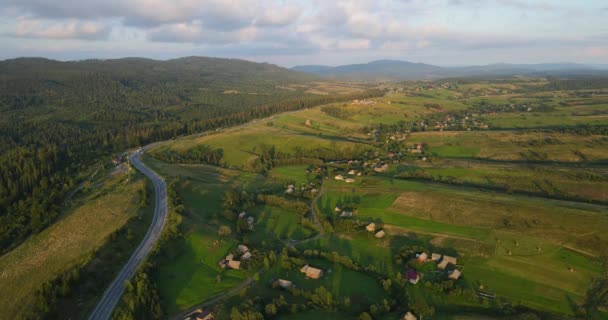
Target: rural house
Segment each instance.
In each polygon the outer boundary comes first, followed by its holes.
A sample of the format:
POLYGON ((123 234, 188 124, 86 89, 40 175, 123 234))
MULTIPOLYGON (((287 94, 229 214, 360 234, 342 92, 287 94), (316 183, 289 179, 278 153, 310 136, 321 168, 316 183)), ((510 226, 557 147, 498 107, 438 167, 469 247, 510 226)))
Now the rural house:
POLYGON ((238 216, 239 219, 241 219, 245 218, 246 214, 246 212, 242 211, 244 212, 241 212, 238 216))
POLYGON ((349 172, 348 170, 348 174, 351 175, 355 175, 356 173, 357 172, 353 169, 352 168, 349 172))
POLYGON ((424 252, 421 253, 417 255, 417 260, 422 263, 427 261, 428 256, 426 256, 428 255, 424 252))
POLYGON ((401 317, 401 320, 417 320, 417 319, 412 313, 408 311, 408 312, 401 317))
POLYGON ((414 270, 412 269, 408 269, 410 270, 406 271, 405 276, 406 280, 410 282, 412 284, 417 284, 420 279, 420 274, 414 270))
POLYGON ((213 313, 209 310, 204 311, 201 309, 196 309, 195 311, 187 315, 184 319, 185 320, 212 320, 215 318, 214 317, 213 313))
POLYGON ((229 262, 228 260, 228 268, 238 270, 240 269, 241 262, 239 261, 234 260, 230 260, 229 262))
POLYGON ((434 261, 439 261, 441 259, 442 255, 437 253, 432 253, 431 256, 431 260, 434 261))
POLYGON ((344 181, 347 183, 354 183, 355 181, 355 179, 350 178, 346 178, 344 181))
POLYGON ((249 252, 246 252, 242 255, 240 259, 243 260, 247 260, 252 258, 252 256, 251 252, 247 251, 249 252))
POLYGON ((338 212, 342 211, 342 207, 338 205, 337 205, 334 210, 336 212, 338 212))
POLYGON ((454 270, 449 274, 449 278, 453 280, 458 280, 461 275, 461 271, 457 270, 454 270))
POLYGON ((386 235, 385 234, 384 230, 381 230, 379 231, 375 234, 376 239, 377 238, 382 238, 386 235))
POLYGON ((366 226, 366 230, 369 232, 374 232, 375 230, 375 223, 371 223, 366 226))
POLYGON ((286 280, 282 279, 277 279, 275 282, 276 285, 282 288, 286 289, 292 286, 293 285, 291 281, 286 280))
POLYGON ((340 174, 339 174, 335 176, 335 180, 344 180, 344 176, 340 174))
POLYGON ((353 213, 352 211, 342 211, 342 214, 341 212, 340 217, 352 217, 353 213))
POLYGON ((457 258, 445 255, 444 255, 441 261, 438 265, 438 268, 441 269, 445 269, 449 264, 456 265, 457 263, 457 258))
POLYGON ((304 265, 306 266, 302 267, 300 271, 305 274, 307 278, 316 279, 318 279, 323 276, 323 271, 319 269, 312 267, 308 266, 310 265, 304 265))
POLYGON ((249 248, 247 246, 243 245, 239 245, 237 248, 237 252, 240 254, 243 254, 249 251, 249 248))

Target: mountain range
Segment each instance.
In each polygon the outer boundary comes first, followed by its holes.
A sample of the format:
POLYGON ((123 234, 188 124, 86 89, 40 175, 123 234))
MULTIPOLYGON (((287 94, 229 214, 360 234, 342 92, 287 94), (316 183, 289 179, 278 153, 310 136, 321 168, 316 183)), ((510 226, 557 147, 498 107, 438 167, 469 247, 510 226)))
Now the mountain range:
POLYGON ((608 74, 608 66, 602 65, 589 65, 573 63, 514 64, 503 63, 477 66, 445 67, 427 64, 396 60, 377 60, 363 64, 353 64, 336 66, 314 65, 304 65, 292 67, 292 70, 334 79, 374 81, 393 80, 413 80, 434 79, 452 77, 491 76, 535 75, 596 74, 608 74))

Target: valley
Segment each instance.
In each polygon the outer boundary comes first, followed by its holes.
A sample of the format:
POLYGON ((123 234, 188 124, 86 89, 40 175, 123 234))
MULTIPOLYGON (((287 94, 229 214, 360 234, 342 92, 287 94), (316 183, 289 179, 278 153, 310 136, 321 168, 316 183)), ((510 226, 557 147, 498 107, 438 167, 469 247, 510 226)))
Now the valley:
POLYGON ((315 318, 321 312, 335 318, 354 318, 364 313, 383 319, 393 319, 408 310, 435 318, 475 317, 534 314, 565 318, 583 313, 598 320, 606 315, 600 311, 584 310, 589 290, 605 271, 604 260, 607 239, 602 231, 608 229, 606 150, 604 109, 597 107, 593 113, 597 120, 571 121, 570 112, 604 100, 608 91, 586 99, 572 98, 585 92, 568 90, 542 101, 553 111, 507 111, 488 116, 475 107, 480 100, 490 107, 516 101, 530 103, 543 93, 517 93, 541 84, 527 80, 512 82, 508 89, 489 80, 476 87, 471 85, 449 89, 422 89, 416 84, 405 84, 400 88, 388 87, 385 97, 325 105, 284 114, 206 135, 181 138, 148 151, 144 162, 167 179, 174 181, 183 206, 182 241, 171 260, 160 260, 157 272, 160 298, 172 315, 219 296, 224 298, 209 306, 219 320, 253 312, 284 319, 315 318), (432 262, 417 262, 416 255, 436 253, 458 257, 458 262, 447 269, 462 272, 458 280, 452 280, 432 262), (254 255, 237 270, 221 269, 216 263, 243 243, 254 255), (305 279, 298 269, 307 264, 325 271, 321 279, 305 279), (249 280, 253 279, 244 296, 221 294, 249 280), (458 118, 455 126, 432 126, 435 118, 458 118), (422 276, 415 286, 404 279, 409 269, 422 276), (271 284, 279 278, 295 285, 285 290, 271 284), (210 162, 207 155, 213 151, 222 155, 210 162), (240 213, 255 222, 247 227, 240 213), (539 119, 532 122, 519 121, 525 117, 539 119), (374 233, 365 230, 373 222, 374 233))

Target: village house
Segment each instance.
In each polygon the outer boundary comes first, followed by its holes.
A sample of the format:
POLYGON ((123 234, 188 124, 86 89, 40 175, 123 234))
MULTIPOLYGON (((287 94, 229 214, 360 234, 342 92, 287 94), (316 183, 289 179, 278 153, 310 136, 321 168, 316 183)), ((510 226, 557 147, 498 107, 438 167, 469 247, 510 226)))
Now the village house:
POLYGON ((388 170, 389 167, 387 163, 380 165, 376 166, 373 170, 376 172, 383 172, 387 170, 388 170))
POLYGON ((401 320, 417 320, 417 319, 412 313, 408 311, 408 312, 401 317, 401 320))
POLYGON ((461 271, 459 270, 454 270, 450 273, 449 274, 449 279, 456 280, 458 280, 461 275, 461 271))
POLYGON ((445 255, 444 255, 441 261, 438 265, 438 268, 441 269, 445 269, 449 264, 456 265, 457 263, 457 258, 445 255))
POLYGON ((237 250, 237 251, 239 254, 243 254, 249 251, 249 248, 247 246, 243 245, 238 245, 237 250))
POLYGON ((240 269, 241 261, 231 260, 229 261, 228 262, 228 268, 231 269, 238 270, 240 269))
POLYGON ((318 269, 310 266, 308 265, 303 266, 300 271, 305 274, 307 278, 316 279, 318 279, 323 276, 323 270, 318 269))
POLYGON ((189 314, 183 319, 186 320, 212 320, 215 318, 214 317, 213 313, 209 310, 196 309, 196 310, 189 314))
POLYGON ((246 212, 242 211, 244 212, 241 212, 238 216, 239 219, 241 219, 245 218, 246 214, 246 212))
POLYGON ((386 235, 385 234, 384 230, 381 230, 379 231, 375 234, 376 239, 377 238, 382 238, 386 235))
POLYGON ((248 226, 250 230, 253 230, 254 224, 254 218, 250 216, 247 219, 248 226))
POLYGON ((335 176, 335 180, 344 180, 344 176, 340 174, 339 174, 335 176))
POLYGON ((428 256, 426 256, 428 255, 424 252, 421 253, 417 255, 417 260, 422 263, 427 261, 428 256))
POLYGON ((346 178, 344 181, 347 183, 354 183, 355 181, 355 179, 351 178, 346 178))
POLYGON ((351 175, 355 175, 356 173, 357 172, 353 169, 352 169, 348 171, 348 174, 351 175))
POLYGON ((431 260, 434 261, 439 261, 441 259, 442 255, 437 253, 432 253, 431 256, 431 260))
POLYGON ((353 213, 352 211, 342 211, 342 214, 341 212, 340 217, 352 217, 353 213))
POLYGON ((337 205, 334 210, 336 212, 338 212, 342 211, 342 207, 338 205, 337 205))
POLYGON ((412 284, 416 284, 419 282, 420 278, 420 274, 414 270, 412 269, 410 269, 406 271, 405 276, 406 280, 410 282, 412 284))
POLYGON ((252 256, 251 252, 247 251, 249 252, 246 252, 242 255, 240 259, 243 260, 248 260, 252 258, 252 256))
POLYGON ((293 185, 289 185, 285 192, 285 193, 290 194, 292 194, 294 191, 295 186, 293 185))
POLYGON ((275 282, 276 285, 284 289, 286 289, 292 286, 293 284, 292 282, 287 280, 281 279, 277 279, 275 282))
POLYGON ((366 230, 369 232, 374 232, 375 230, 375 223, 371 223, 366 226, 366 230))

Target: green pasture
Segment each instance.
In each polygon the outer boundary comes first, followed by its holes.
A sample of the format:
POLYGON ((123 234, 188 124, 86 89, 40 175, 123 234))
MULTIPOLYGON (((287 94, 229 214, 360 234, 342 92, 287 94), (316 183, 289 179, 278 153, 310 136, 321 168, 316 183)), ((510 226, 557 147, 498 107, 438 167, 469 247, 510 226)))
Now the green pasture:
POLYGON ((170 261, 162 261, 158 269, 157 279, 160 296, 169 313, 173 314, 204 301, 224 291, 236 286, 246 279, 251 272, 244 270, 226 270, 219 267, 218 262, 237 246, 237 242, 231 239, 220 239, 215 233, 205 228, 191 232, 186 236, 183 247, 177 256, 170 261), (214 241, 219 241, 218 246, 214 245, 214 241), (220 278, 218 284, 218 275, 220 278))

